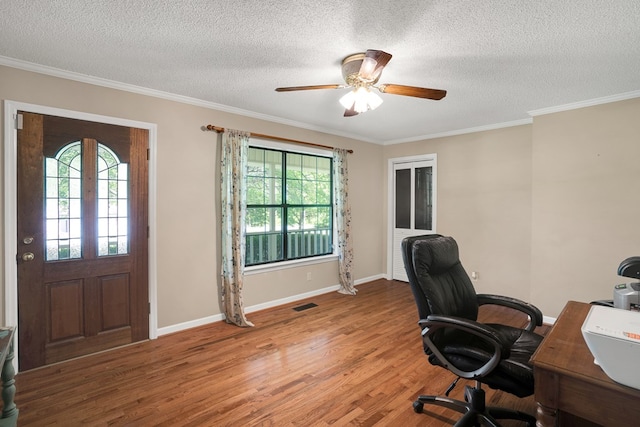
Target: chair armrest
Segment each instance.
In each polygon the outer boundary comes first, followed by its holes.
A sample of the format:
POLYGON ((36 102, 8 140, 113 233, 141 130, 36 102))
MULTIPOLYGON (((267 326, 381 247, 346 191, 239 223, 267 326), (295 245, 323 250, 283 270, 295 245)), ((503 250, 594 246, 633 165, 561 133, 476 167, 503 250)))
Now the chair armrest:
POLYGON ((484 376, 493 370, 503 358, 509 357, 510 353, 509 343, 503 339, 501 335, 493 328, 487 325, 467 319, 458 317, 437 315, 430 315, 425 319, 420 320, 419 324, 422 329, 423 341, 431 351, 447 369, 451 371, 458 376, 467 379, 473 379, 484 376), (473 334, 493 346, 493 354, 488 362, 476 370, 470 371, 462 371, 447 359, 447 358, 434 343, 431 338, 439 329, 453 328, 473 334))
POLYGON ((477 300, 479 305, 493 304, 508 307, 517 310, 526 314, 529 316, 529 322, 524 329, 531 332, 538 326, 541 326, 543 321, 543 314, 537 307, 531 304, 515 298, 500 295, 484 294, 477 294, 477 300))

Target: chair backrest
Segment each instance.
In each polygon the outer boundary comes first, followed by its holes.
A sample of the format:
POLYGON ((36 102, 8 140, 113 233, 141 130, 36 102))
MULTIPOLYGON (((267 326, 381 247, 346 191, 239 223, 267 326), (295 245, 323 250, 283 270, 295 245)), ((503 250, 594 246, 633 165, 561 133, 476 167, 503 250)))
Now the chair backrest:
POLYGON ((456 241, 450 237, 438 235, 426 235, 407 238, 403 240, 402 245, 403 260, 411 288, 418 307, 418 312, 421 320, 432 314, 455 316, 477 321, 478 311, 478 305, 476 293, 470 280, 459 259, 458 247, 456 241))

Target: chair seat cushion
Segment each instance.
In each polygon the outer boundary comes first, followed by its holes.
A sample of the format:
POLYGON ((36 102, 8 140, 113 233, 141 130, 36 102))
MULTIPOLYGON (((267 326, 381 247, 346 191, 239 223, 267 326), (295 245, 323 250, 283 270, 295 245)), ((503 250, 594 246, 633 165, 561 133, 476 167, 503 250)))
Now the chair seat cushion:
MULTIPOLYGON (((487 324, 496 330, 507 342, 511 343, 510 354, 508 358, 502 360, 496 368, 488 375, 478 380, 492 388, 506 391, 520 397, 525 397, 533 394, 534 390, 533 370, 530 359, 542 340, 542 336, 522 329, 500 324, 487 324)), ((491 359, 494 350, 492 346, 477 336, 456 329, 447 331, 438 346, 440 350, 450 362, 462 371, 472 371, 479 368, 491 359)), ((433 365, 444 366, 434 355, 430 353, 429 360, 433 365)))

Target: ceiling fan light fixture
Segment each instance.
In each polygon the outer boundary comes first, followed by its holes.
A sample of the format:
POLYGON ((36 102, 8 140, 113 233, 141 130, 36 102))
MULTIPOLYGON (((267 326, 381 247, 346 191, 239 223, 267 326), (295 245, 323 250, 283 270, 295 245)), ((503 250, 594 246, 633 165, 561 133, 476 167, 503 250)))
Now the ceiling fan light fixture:
POLYGON ((353 88, 350 92, 344 95, 340 100, 341 105, 345 108, 344 117, 351 117, 375 109, 382 104, 383 100, 376 94, 372 92, 371 88, 375 88, 378 92, 396 95, 413 97, 426 99, 439 100, 446 96, 446 90, 434 89, 394 84, 377 84, 384 69, 392 57, 389 53, 379 50, 369 49, 365 52, 353 54, 344 58, 342 62, 342 74, 345 84, 335 84, 283 87, 276 88, 276 92, 282 92, 323 89, 340 89, 348 87, 353 88))
POLYGON ((365 57, 362 62, 359 72, 363 79, 372 81, 374 80, 376 69, 378 62, 374 59, 369 57, 365 57))
POLYGON ((367 90, 367 103, 369 107, 369 109, 373 110, 380 106, 383 102, 383 99, 371 90, 367 90))
POLYGON ((344 95, 339 101, 345 109, 352 109, 358 113, 363 113, 370 110, 373 110, 381 105, 383 101, 382 98, 367 88, 363 87, 359 87, 344 95))

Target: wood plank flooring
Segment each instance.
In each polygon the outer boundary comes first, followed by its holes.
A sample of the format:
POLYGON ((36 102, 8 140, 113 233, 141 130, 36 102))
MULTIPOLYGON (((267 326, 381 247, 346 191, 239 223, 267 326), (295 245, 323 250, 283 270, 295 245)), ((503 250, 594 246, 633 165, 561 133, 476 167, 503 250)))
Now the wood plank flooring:
MULTIPOLYGON (((332 293, 247 315, 256 327, 240 328, 220 322, 161 337, 157 339, 18 374, 16 379, 20 426, 302 426, 447 426, 454 423, 460 414, 447 409, 425 407, 425 414, 414 414, 412 403, 418 394, 442 394, 454 377, 445 370, 430 365, 422 350, 416 309, 409 286, 401 282, 379 280, 359 286, 357 297, 332 293), (316 306, 300 312, 292 308, 314 302, 316 306)), ((524 399, 487 389, 487 404, 516 408, 534 414, 534 397, 524 399)), ((526 319, 507 310, 482 308, 481 318, 522 325, 526 319)), ((450 397, 461 398, 465 382, 461 381, 450 397)))

